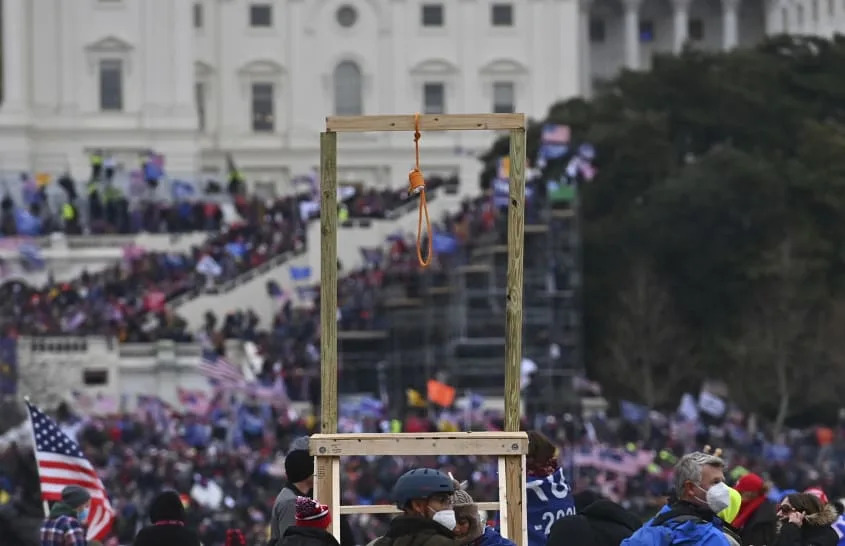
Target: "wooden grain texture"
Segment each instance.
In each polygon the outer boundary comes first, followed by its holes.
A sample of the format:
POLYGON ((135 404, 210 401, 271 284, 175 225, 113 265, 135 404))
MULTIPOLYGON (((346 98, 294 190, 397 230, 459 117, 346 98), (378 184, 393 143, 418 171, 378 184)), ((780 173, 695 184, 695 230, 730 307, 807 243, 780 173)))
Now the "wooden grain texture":
MULTIPOLYGON (((321 379, 320 429, 323 434, 330 434, 337 431, 337 222, 337 134, 330 132, 321 133, 320 145, 321 151, 320 219, 321 231, 321 355, 320 375, 321 379)), ((340 506, 339 487, 339 457, 317 457, 315 469, 315 496, 320 502, 329 506, 335 513, 340 506)), ((332 525, 333 534, 339 539, 339 527, 332 525)))
POLYGON ((525 470, 525 455, 504 456, 505 478, 508 501, 505 506, 508 524, 507 537, 519 546, 527 546, 527 512, 525 502, 526 489, 525 470))
POLYGON ((523 289, 524 267, 524 208, 525 186, 526 138, 525 129, 513 129, 510 133, 510 171, 508 221, 508 255, 506 299, 505 395, 505 431, 518 431, 520 426, 520 371, 522 355, 523 289))
MULTIPOLYGON (((467 130, 499 130, 526 129, 526 119, 524 114, 514 114, 467 114, 435 115, 425 114, 420 116, 420 128, 421 132, 467 130)), ((415 131, 415 115, 373 115, 371 116, 331 116, 326 118, 326 130, 336 132, 373 132, 396 131, 415 131)))
MULTIPOLYGON (((392 505, 347 505, 340 507, 340 514, 398 514, 402 512, 392 505)), ((476 502, 478 509, 488 511, 500 511, 500 504, 497 500, 496 502, 476 502)))
POLYGON ((526 454, 528 449, 528 441, 526 432, 457 432, 453 433, 399 434, 393 433, 333 434, 321 434, 310 436, 309 447, 311 454, 320 457, 399 455, 464 455, 487 455, 492 456, 526 454))

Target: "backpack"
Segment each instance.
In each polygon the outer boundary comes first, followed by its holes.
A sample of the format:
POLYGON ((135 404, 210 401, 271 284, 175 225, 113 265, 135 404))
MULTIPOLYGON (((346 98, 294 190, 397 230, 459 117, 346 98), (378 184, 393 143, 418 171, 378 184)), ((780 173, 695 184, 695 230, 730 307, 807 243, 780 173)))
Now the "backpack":
POLYGON ((698 541, 676 534, 676 529, 685 523, 690 522, 697 524, 708 523, 703 519, 697 516, 683 513, 674 510, 670 510, 657 516, 649 523, 637 530, 634 534, 622 541, 621 546, 680 546, 694 544, 698 541))

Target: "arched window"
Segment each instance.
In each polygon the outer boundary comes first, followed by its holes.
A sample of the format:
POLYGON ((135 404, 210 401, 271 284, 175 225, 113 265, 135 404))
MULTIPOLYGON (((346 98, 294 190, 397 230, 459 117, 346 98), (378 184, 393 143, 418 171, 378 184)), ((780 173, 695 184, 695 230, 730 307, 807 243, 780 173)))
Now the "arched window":
POLYGON ((358 65, 351 61, 343 61, 335 67, 334 76, 334 93, 335 115, 361 115, 363 111, 362 74, 358 65))

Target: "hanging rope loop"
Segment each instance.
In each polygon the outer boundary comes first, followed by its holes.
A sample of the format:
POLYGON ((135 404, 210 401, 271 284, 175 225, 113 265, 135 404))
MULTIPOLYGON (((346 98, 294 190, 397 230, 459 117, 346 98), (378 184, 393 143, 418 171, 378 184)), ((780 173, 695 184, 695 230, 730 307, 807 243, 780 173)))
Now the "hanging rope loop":
POLYGON ((414 134, 415 154, 415 167, 409 174, 409 195, 419 195, 418 233, 417 234, 417 255, 420 266, 425 267, 430 265, 433 254, 433 247, 430 218, 426 198, 426 187, 425 180, 420 168, 420 141, 421 137, 420 126, 420 113, 415 113, 415 130, 414 134), (422 253, 422 231, 423 216, 425 217, 426 229, 428 236, 428 242, 426 256, 424 260, 422 253))

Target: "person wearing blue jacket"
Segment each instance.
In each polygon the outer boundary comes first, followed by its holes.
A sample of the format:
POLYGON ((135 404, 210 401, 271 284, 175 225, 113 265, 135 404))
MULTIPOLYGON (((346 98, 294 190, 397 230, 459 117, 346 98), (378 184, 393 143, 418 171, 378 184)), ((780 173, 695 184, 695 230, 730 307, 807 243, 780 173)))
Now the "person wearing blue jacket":
POLYGON ((526 458, 526 487, 526 501, 528 546, 545 546, 553 524, 563 517, 575 515, 576 511, 573 494, 564 474, 563 469, 559 467, 556 446, 542 433, 535 431, 528 431, 529 446, 526 458))
POLYGON ((682 457, 674 468, 674 490, 670 502, 660 511, 656 517, 646 523, 629 537, 621 542, 621 546, 669 546, 679 544, 701 546, 739 546, 740 541, 717 515, 730 505, 730 489, 724 482, 724 460, 714 455, 702 452, 693 452, 682 457))
POLYGON ((479 510, 471 496, 461 488, 461 484, 456 482, 452 502, 455 515, 456 525, 454 531, 457 542, 462 545, 475 546, 515 546, 514 542, 502 536, 497 530, 482 523, 479 510))

